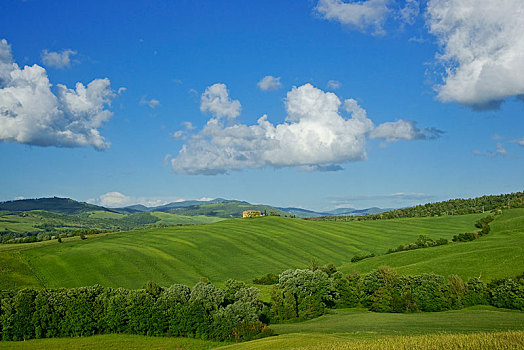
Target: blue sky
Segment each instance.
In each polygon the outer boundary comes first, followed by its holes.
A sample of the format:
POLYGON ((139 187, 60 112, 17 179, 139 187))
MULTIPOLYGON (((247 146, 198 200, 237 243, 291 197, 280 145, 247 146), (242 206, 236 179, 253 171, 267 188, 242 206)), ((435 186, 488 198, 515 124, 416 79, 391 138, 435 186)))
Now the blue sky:
POLYGON ((296 206, 320 210, 338 207, 398 207, 444 199, 521 191, 524 184, 524 42, 521 34, 524 29, 524 5, 520 0, 480 1, 473 9, 466 0, 397 1, 393 0, 341 1, 110 1, 6 1, 0 14, 0 161, 2 180, 0 200, 49 196, 63 196, 105 205, 158 204, 176 200, 220 197, 281 206, 296 206))

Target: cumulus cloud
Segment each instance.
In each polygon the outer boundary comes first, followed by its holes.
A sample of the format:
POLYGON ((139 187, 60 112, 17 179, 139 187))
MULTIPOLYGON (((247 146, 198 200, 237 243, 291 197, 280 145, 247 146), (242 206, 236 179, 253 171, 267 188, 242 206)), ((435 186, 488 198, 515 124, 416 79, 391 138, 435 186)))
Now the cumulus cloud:
POLYGON ((219 118, 222 117, 226 117, 233 119, 239 115, 241 110, 241 103, 237 100, 231 100, 229 93, 225 84, 218 83, 211 86, 207 87, 201 97, 201 101, 200 110, 203 112, 209 112, 214 116, 219 118))
POLYGON ((383 139, 389 142, 396 142, 400 140, 415 140, 434 139, 440 137, 443 132, 435 128, 428 128, 421 130, 416 127, 416 122, 405 120, 400 120, 393 122, 387 122, 379 125, 371 132, 370 137, 373 139, 383 139))
POLYGON ((436 36, 442 48, 437 58, 445 69, 443 84, 437 86, 438 99, 443 102, 455 102, 477 109, 496 109, 508 97, 524 95, 524 34, 524 2, 520 0, 502 0, 498 1, 486 0, 430 0, 427 5, 427 23, 430 33, 436 36))
POLYGON ((160 105, 160 101, 156 99, 152 98, 151 99, 147 99, 147 96, 142 96, 139 102, 141 106, 142 105, 146 105, 153 109, 160 105))
POLYGON ((523 138, 519 140, 515 140, 516 143, 522 146, 524 146, 524 138, 523 138))
POLYGON ((371 30, 373 34, 380 35, 385 33, 383 26, 385 21, 391 10, 387 7, 391 0, 368 0, 356 2, 347 2, 340 0, 319 0, 315 9, 317 13, 321 15, 324 19, 337 21, 351 28, 365 32, 371 30))
POLYGON ((90 199, 86 202, 93 204, 105 207, 115 208, 119 208, 133 205, 140 204, 150 207, 160 206, 172 202, 177 202, 185 200, 181 198, 169 197, 135 197, 126 195, 119 192, 108 192, 103 194, 96 198, 90 199))
POLYGON ((282 83, 280 81, 280 77, 266 76, 260 80, 257 84, 260 89, 264 91, 273 91, 278 89, 282 87, 282 83))
POLYGON ((43 50, 41 54, 42 60, 44 65, 60 69, 69 68, 71 65, 71 56, 77 55, 77 52, 69 49, 58 52, 51 52, 47 50, 43 50))
POLYGON ((338 89, 340 88, 342 84, 339 81, 335 80, 329 80, 326 85, 327 89, 334 90, 338 89))
MULTIPOLYGON (((300 166, 305 170, 334 171, 342 169, 339 164, 366 159, 365 145, 368 136, 374 129, 373 122, 368 118, 364 109, 354 99, 348 99, 343 102, 333 93, 323 91, 309 84, 305 84, 288 92, 285 104, 287 115, 284 123, 275 125, 269 121, 265 114, 254 125, 232 124, 222 117, 214 117, 209 120, 202 130, 191 136, 187 143, 183 145, 177 156, 170 159, 174 171, 178 173, 213 175, 227 173, 228 170, 239 170, 245 168, 258 168, 267 166, 278 167, 300 166), (345 110, 350 116, 342 116, 341 109, 345 110)), ((224 84, 222 90, 227 91, 224 84)))
POLYGON ((51 90, 51 86, 45 69, 37 65, 26 66, 21 69, 13 60, 10 46, 4 38, 0 42, 0 141, 21 143, 40 146, 76 147, 91 146, 99 150, 109 147, 110 143, 105 140, 100 134, 98 128, 112 117, 112 113, 106 109, 115 95, 111 89, 109 79, 95 79, 86 86, 78 82, 73 90, 58 83, 55 94, 51 90))

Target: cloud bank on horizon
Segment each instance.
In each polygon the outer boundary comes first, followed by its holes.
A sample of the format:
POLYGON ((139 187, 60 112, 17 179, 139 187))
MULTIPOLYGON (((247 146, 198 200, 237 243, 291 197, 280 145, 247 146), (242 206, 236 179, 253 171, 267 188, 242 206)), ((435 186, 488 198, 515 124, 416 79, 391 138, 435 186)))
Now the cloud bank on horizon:
POLYGON ((13 60, 10 46, 4 38, 0 42, 0 141, 42 146, 73 147, 91 146, 98 150, 106 149, 111 144, 99 133, 99 127, 112 117, 112 112, 106 109, 115 95, 111 88, 109 79, 95 79, 86 86, 78 82, 73 90, 61 84, 56 85, 56 93, 52 92, 50 83, 45 69, 38 65, 26 66, 21 69, 13 60))
MULTIPOLYGON (((502 0, 498 1, 486 0, 428 0, 424 14, 425 24, 429 31, 437 40, 442 50, 435 55, 437 63, 442 67, 443 82, 434 86, 438 101, 459 103, 476 110, 498 109, 504 100, 514 97, 524 100, 524 34, 524 0, 502 0)), ((384 27, 388 19, 400 22, 400 27, 405 24, 414 25, 416 17, 420 16, 420 3, 416 0, 406 0, 403 7, 395 0, 371 0, 356 2, 347 2, 340 0, 319 0, 314 11, 326 20, 338 21, 349 28, 377 35, 386 35, 384 27)))
POLYGON ((175 173, 211 175, 223 174, 231 170, 240 170, 245 168, 278 167, 287 167, 300 166, 307 170, 333 171, 343 169, 339 164, 366 159, 366 142, 368 138, 382 139, 388 142, 395 142, 401 140, 415 140, 436 138, 442 132, 436 129, 418 129, 414 122, 400 120, 375 126, 363 108, 353 99, 346 99, 343 104, 337 95, 331 92, 325 92, 309 84, 291 88, 285 100, 287 115, 285 123, 273 125, 268 119, 267 115, 263 115, 254 126, 232 122, 240 114, 241 106, 240 101, 230 99, 226 85, 218 83, 208 87, 202 95, 200 110, 212 113, 212 117, 200 131, 191 135, 189 141, 183 145, 177 156, 169 160, 175 173), (351 116, 347 119, 342 115, 341 110, 351 116))

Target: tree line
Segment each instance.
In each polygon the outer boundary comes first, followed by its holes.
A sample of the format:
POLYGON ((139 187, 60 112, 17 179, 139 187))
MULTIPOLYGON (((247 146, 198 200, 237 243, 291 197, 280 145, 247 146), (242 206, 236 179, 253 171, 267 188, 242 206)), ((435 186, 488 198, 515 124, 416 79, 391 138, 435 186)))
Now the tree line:
POLYGON ((364 276, 355 273, 344 275, 336 269, 333 264, 320 267, 312 265, 310 269, 287 270, 281 273, 271 291, 271 299, 269 303, 261 301, 259 290, 240 281, 228 280, 223 290, 206 281, 199 282, 192 288, 177 283, 165 289, 151 281, 139 290, 106 288, 98 285, 89 287, 52 289, 24 289, 17 291, 4 291, 0 293, 0 332, 2 340, 24 340, 34 338, 45 338, 117 333, 157 336, 178 336, 226 341, 244 341, 271 335, 273 331, 266 325, 291 320, 304 320, 320 316, 331 308, 363 307, 376 312, 431 312, 457 309, 474 305, 491 305, 502 308, 524 310, 524 275, 494 280, 486 284, 476 277, 465 281, 455 274, 445 278, 439 275, 429 274, 410 276, 400 276, 394 269, 384 266, 364 276))

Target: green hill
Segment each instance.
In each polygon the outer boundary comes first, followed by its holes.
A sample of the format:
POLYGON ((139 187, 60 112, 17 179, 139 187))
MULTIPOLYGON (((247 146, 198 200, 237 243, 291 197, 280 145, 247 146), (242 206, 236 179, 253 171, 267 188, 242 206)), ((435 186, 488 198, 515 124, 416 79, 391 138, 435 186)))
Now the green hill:
POLYGON ((249 280, 270 272, 279 273, 288 268, 305 268, 313 258, 319 264, 332 263, 339 265, 349 261, 353 255, 372 252, 379 254, 401 243, 412 242, 421 234, 436 238, 451 238, 454 234, 474 230, 474 223, 482 214, 460 216, 356 222, 317 222, 279 217, 227 220, 207 225, 143 229, 89 238, 83 241, 77 238, 66 239, 62 244, 52 241, 34 244, 0 246, 0 265, 3 269, 0 279, 0 289, 19 288, 27 285, 51 287, 68 287, 101 284, 107 286, 137 288, 143 285, 146 281, 153 280, 162 285, 170 285, 176 282, 192 285, 204 276, 217 283, 231 278, 249 280))
POLYGON ((410 274, 433 273, 446 276, 452 273, 460 275, 462 278, 479 277, 487 279, 516 275, 524 272, 524 208, 506 210, 491 223, 491 233, 470 242, 459 243, 436 247, 396 253, 369 258, 356 263, 347 263, 340 269, 344 272, 357 271, 361 273, 367 273, 380 266, 385 265, 393 267, 401 274, 410 274))
POLYGON ((112 210, 102 207, 82 202, 78 202, 68 198, 63 198, 54 197, 50 198, 28 199, 9 201, 0 203, 0 211, 27 211, 40 210, 64 214, 78 214, 90 211, 112 211, 112 210))

